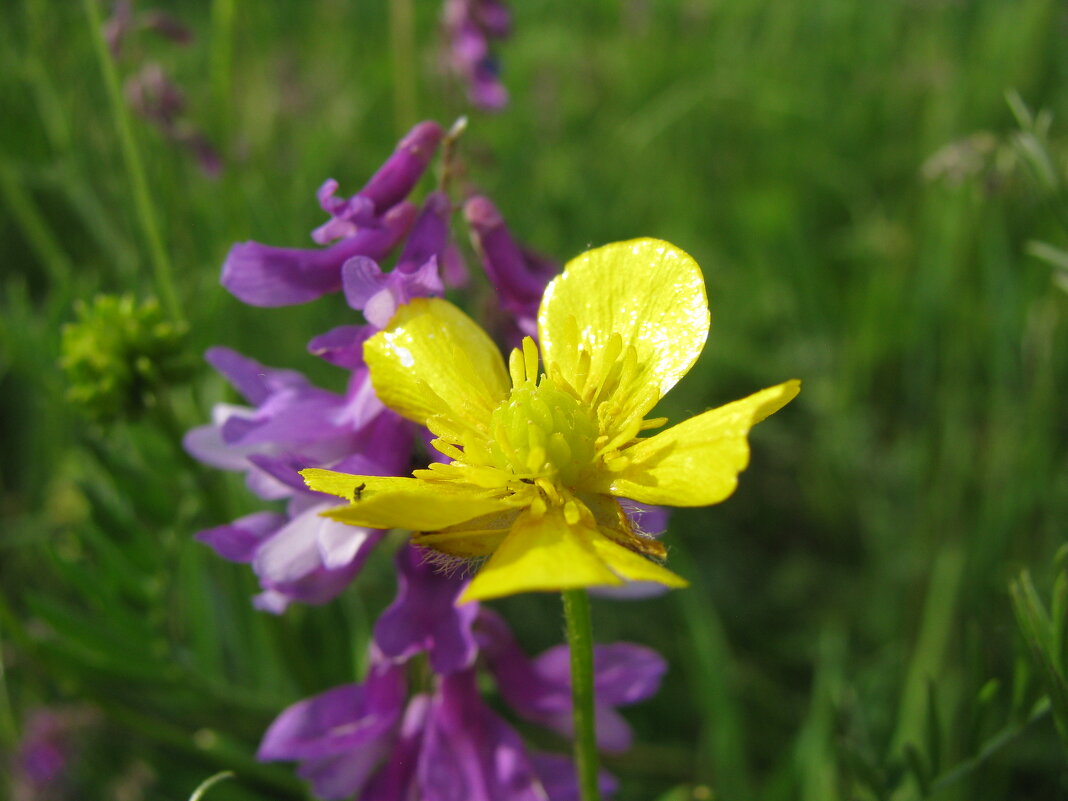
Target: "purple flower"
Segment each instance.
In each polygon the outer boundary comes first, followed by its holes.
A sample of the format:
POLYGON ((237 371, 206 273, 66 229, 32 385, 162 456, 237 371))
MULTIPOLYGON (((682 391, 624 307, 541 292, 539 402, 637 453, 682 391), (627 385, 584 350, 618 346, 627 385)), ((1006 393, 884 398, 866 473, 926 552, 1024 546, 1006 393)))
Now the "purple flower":
POLYGON ((497 61, 490 48, 490 42, 509 36, 511 23, 508 8, 499 0, 446 0, 443 14, 448 44, 446 63, 455 74, 466 83, 469 98, 476 107, 486 110, 499 110, 507 104, 508 94, 498 76, 497 61))
MULTIPOLYGON (((347 526, 322 517, 319 513, 338 503, 337 499, 308 491, 297 472, 304 467, 327 464, 377 475, 396 475, 407 467, 411 443, 410 425, 377 402, 361 359, 353 373, 347 393, 343 396, 312 386, 299 372, 269 368, 226 348, 210 348, 206 357, 253 406, 218 405, 213 412, 214 423, 188 431, 183 444, 194 457, 220 468, 245 471, 248 488, 264 499, 287 499, 286 513, 259 512, 199 533, 196 537, 227 559, 252 565, 264 591, 253 601, 259 609, 280 614, 292 600, 314 604, 328 602, 348 585, 384 534, 377 530, 347 526)), ((350 334, 349 344, 359 341, 360 333, 350 334)))
POLYGON ((486 273, 496 292, 502 308, 514 317, 521 335, 537 336, 536 320, 538 307, 546 285, 559 269, 556 264, 520 247, 513 238, 496 206, 485 196, 473 196, 464 205, 464 214, 470 228, 472 243, 479 255, 486 273))
MULTIPOLYGON (((503 698, 519 715, 568 737, 572 737, 573 729, 569 649, 563 645, 551 648, 532 661, 527 658, 500 617, 487 609, 481 609, 478 623, 479 642, 503 698)), ((631 747, 632 729, 614 708, 639 702, 655 694, 667 666, 663 659, 651 649, 626 643, 594 647, 594 689, 596 697, 596 724, 599 748, 617 754, 631 747)))

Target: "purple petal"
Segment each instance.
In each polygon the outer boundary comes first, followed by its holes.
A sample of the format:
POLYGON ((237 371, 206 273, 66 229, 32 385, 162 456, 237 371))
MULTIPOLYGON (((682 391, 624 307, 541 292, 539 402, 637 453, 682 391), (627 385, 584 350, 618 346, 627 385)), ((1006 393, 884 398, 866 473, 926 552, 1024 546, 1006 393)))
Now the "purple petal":
POLYGON ((456 600, 468 582, 446 574, 425 561, 423 552, 408 544, 397 553, 398 591, 396 600, 382 613, 374 628, 375 642, 384 655, 397 659, 406 659, 420 651, 428 651, 431 667, 439 674, 446 674, 470 667, 478 651, 471 628, 478 613, 478 603, 456 604, 456 600))
POLYGON ((270 368, 229 348, 216 346, 205 351, 205 360, 229 382, 248 402, 258 406, 265 402, 270 396, 285 389, 302 389, 311 385, 301 373, 293 370, 270 368))
POLYGON ((464 208, 464 215, 471 229, 472 242, 480 256, 487 275, 508 309, 514 312, 529 312, 532 305, 534 313, 551 275, 546 273, 544 264, 529 260, 510 233, 499 211, 489 199, 483 196, 475 196, 468 200, 464 208))
POLYGON ((316 797, 325 801, 341 801, 360 792, 383 760, 390 752, 390 743, 384 739, 345 753, 328 757, 307 760, 299 767, 298 776, 311 783, 316 797))
POLYGON ((308 351, 332 364, 351 370, 364 366, 363 353, 363 343, 377 331, 372 326, 360 325, 345 325, 333 329, 312 339, 308 345, 308 351))
MULTIPOLYGON (((253 566, 257 574, 266 585, 276 587, 294 584, 324 568, 319 541, 329 541, 333 535, 327 530, 335 528, 342 529, 337 538, 342 538, 348 526, 320 516, 321 512, 329 508, 333 504, 320 504, 308 508, 290 521, 261 545, 255 556, 253 566)), ((358 527, 350 527, 355 531, 359 531, 358 527)))
MULTIPOLYGON (((530 759, 550 801, 582 801, 574 763, 571 758, 561 755, 536 752, 530 752, 530 759)), ((602 769, 599 773, 599 785, 602 796, 608 798, 618 791, 618 783, 612 775, 602 769)))
MULTIPOLYGON (((308 467, 318 466, 317 461, 290 452, 276 456, 261 454, 250 455, 248 461, 253 465, 289 490, 306 491, 306 484, 298 472, 308 467)), ((291 492, 287 492, 282 497, 287 497, 291 492)))
POLYGON ((346 261, 341 267, 342 285, 346 301, 351 308, 358 310, 362 310, 369 300, 382 290, 387 285, 387 278, 379 266, 374 260, 361 256, 356 256, 346 261))
POLYGON ((248 467, 247 456, 256 451, 257 447, 236 447, 224 440, 223 431, 227 419, 226 414, 254 414, 253 410, 240 407, 225 406, 220 404, 212 411, 219 412, 220 423, 196 427, 185 433, 182 443, 184 449, 195 459, 211 466, 227 470, 242 470, 248 467))
POLYGON ((355 255, 377 260, 384 258, 406 233, 415 215, 415 207, 408 203, 401 203, 393 208, 380 219, 381 227, 362 228, 352 236, 321 250, 274 247, 251 241, 233 245, 224 263, 221 280, 224 287, 242 301, 254 306, 273 307, 304 303, 341 289, 341 265, 355 255))
MULTIPOLYGON (((626 706, 646 700, 655 694, 667 669, 667 663, 657 652, 645 647, 628 643, 615 643, 594 646, 595 693, 598 702, 615 706, 626 706)), ((550 682, 570 685, 570 656, 567 646, 561 645, 549 649, 537 657, 534 662, 536 672, 550 682)))
MULTIPOLYGON (((573 731, 569 651, 565 645, 550 649, 534 660, 528 659, 501 618, 489 610, 482 609, 479 616, 478 642, 495 677, 502 698, 522 717, 570 737, 573 731)), ((598 747, 609 752, 625 751, 631 743, 631 728, 613 707, 641 701, 654 693, 667 666, 660 656, 648 649, 628 644, 595 646, 594 657, 598 747)))
POLYGON ((634 527, 647 536, 658 536, 666 531, 670 515, 670 508, 662 506, 656 506, 635 501, 621 498, 619 504, 634 527))
POLYGON ((423 742, 424 731, 430 706, 430 698, 424 694, 418 694, 411 699, 406 710, 399 734, 387 763, 371 782, 359 801, 395 801, 412 797, 411 787, 423 742))
MULTIPOLYGON (((387 411, 375 393, 369 378, 369 371, 365 366, 354 370, 350 378, 344 404, 338 408, 332 417, 332 422, 337 426, 360 432, 387 411)), ((396 418, 395 413, 389 412, 396 418)))
POLYGON ((391 476, 405 473, 410 463, 412 440, 412 424, 390 410, 384 409, 360 430, 352 453, 332 466, 336 471, 367 475, 391 476))
POLYGON ((442 260, 449 241, 449 228, 448 223, 451 210, 451 202, 447 194, 441 191, 434 191, 427 195, 420 213, 412 227, 397 263, 400 270, 409 266, 416 267, 424 264, 432 257, 442 260))
POLYGON ((362 228, 376 226, 376 217, 374 204, 371 200, 356 195, 348 199, 334 197, 339 185, 335 179, 327 179, 316 193, 321 207, 333 218, 314 230, 311 236, 316 243, 324 245, 336 239, 352 237, 362 228))
POLYGON ((257 753, 257 759, 264 761, 317 759, 345 753, 376 742, 391 732, 400 720, 405 693, 404 670, 387 662, 373 665, 365 683, 337 687, 292 705, 282 712, 265 734, 257 753))
MULTIPOLYGON (((352 527, 322 517, 318 514, 331 504, 318 504, 304 510, 264 542, 257 550, 252 563, 263 588, 280 594, 288 599, 310 604, 321 604, 333 599, 350 583, 354 575, 360 570, 383 533, 352 527), (350 562, 333 566, 342 554, 350 555, 350 562), (332 565, 324 563, 324 549, 332 565)), ((267 596, 261 602, 275 608, 277 599, 267 596)))
POLYGON ((286 521, 286 516, 265 511, 251 514, 240 518, 229 524, 201 531, 195 535, 195 539, 210 546, 223 558, 234 562, 247 563, 252 561, 256 549, 262 541, 282 527, 286 521))
POLYGON ((475 671, 469 670, 442 677, 439 681, 439 690, 434 698, 418 768, 418 781, 422 801, 544 801, 544 793, 518 734, 493 713, 483 702, 477 689, 475 671))
POLYGON ((482 0, 477 4, 476 13, 479 24, 486 32, 489 37, 496 39, 502 39, 510 35, 511 23, 511 15, 507 6, 497 0, 482 0))
POLYGON ((435 152, 444 132, 436 122, 425 121, 419 123, 402 139, 393 153, 360 191, 358 195, 371 201, 379 215, 405 199, 421 177, 435 152))

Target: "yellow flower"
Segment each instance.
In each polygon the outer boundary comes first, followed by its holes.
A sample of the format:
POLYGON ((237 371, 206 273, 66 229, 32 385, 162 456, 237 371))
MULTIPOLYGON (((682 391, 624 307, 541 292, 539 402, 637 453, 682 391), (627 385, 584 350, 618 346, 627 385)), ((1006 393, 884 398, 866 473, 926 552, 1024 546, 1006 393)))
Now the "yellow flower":
POLYGON ((547 287, 537 316, 543 372, 539 374, 539 349, 529 337, 511 353, 507 367, 490 337, 457 307, 441 299, 418 299, 400 308, 388 326, 365 343, 364 351, 374 388, 383 402, 402 416, 426 426, 437 436, 432 445, 451 460, 403 477, 354 476, 320 469, 302 471, 309 488, 348 499, 350 504, 323 513, 335 520, 366 527, 410 529, 415 543, 457 558, 486 558, 461 600, 487 599, 526 591, 619 585, 629 581, 650 581, 677 588, 687 582, 656 562, 666 554, 662 544, 634 529, 616 498, 661 505, 700 506, 721 502, 734 491, 738 473, 748 464, 748 429, 796 397, 800 382, 789 381, 689 419, 652 436, 640 437, 642 431, 663 427, 666 418, 645 418, 664 394, 693 366, 707 338, 709 314, 701 270, 688 255, 662 240, 640 239, 603 246, 575 258, 547 287))

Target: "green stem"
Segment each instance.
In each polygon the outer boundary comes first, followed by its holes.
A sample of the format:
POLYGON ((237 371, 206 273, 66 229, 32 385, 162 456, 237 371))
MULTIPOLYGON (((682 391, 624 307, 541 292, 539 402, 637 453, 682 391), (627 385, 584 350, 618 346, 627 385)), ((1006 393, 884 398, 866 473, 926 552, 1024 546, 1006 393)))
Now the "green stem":
POLYGON ((394 118, 398 136, 403 135, 416 121, 416 79, 415 68, 416 62, 413 0, 389 0, 391 46, 393 69, 394 118))
POLYGON ((574 749, 577 772, 582 801, 599 801, 600 797, 598 781, 598 755, 596 746, 592 630, 588 595, 584 589, 562 591, 563 602, 570 656, 575 743, 574 749))
POLYGON ((214 0, 211 13, 212 36, 211 41, 211 78, 213 98, 215 105, 217 125, 216 131, 221 142, 225 143, 229 141, 232 99, 232 59, 235 10, 235 0, 214 0))
POLYGON ((170 262, 165 249, 150 194, 143 164, 120 88, 119 77, 113 61, 107 50, 102 33, 102 24, 96 0, 84 0, 91 41, 102 72, 111 111, 120 141, 123 157, 133 192, 138 218, 148 245, 159 295, 164 306, 174 321, 179 323, 184 321, 174 286, 170 262))

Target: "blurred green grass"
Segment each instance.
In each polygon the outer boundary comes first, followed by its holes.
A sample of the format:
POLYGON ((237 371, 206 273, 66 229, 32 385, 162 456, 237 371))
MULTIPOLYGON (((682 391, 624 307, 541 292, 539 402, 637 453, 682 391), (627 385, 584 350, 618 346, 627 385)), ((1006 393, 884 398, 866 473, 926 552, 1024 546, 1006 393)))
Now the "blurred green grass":
MULTIPOLYGON (((1034 238, 1064 246, 1066 209, 1048 204, 1019 170, 925 179, 922 166, 940 149, 982 130, 1006 139, 1016 127, 1004 92, 1054 113, 1054 132, 1068 130, 1067 14, 1056 0, 855 3, 844 0, 515 3, 515 36, 500 49, 513 104, 500 116, 473 115, 462 145, 470 181, 495 199, 520 238, 562 259, 598 243, 644 235, 669 239, 696 256, 708 280, 714 327, 702 361, 664 404, 674 418, 794 376, 806 381, 800 400, 755 433, 753 463, 729 503, 676 515, 668 539, 674 565, 694 582, 692 590, 637 604, 595 603, 598 637, 631 639, 661 649, 673 666, 659 698, 631 711, 640 746, 614 769, 624 778, 623 800, 655 798, 677 784, 709 784, 720 799, 874 799, 858 775, 900 769, 904 744, 928 738, 931 682, 944 768, 968 757, 1008 717, 1019 649, 1006 584, 1025 565, 1045 584, 1068 517, 1067 298, 1024 245, 1034 238), (991 676, 1003 683, 983 724, 973 698, 991 676)), ((22 0, 0 18, 0 393, 0 614, 8 712, 0 714, 0 745, 12 746, 20 714, 37 704, 84 698, 100 704, 114 740, 96 743, 83 794, 96 798, 135 763, 152 768, 144 798, 183 797, 214 770, 235 766, 240 778, 212 789, 215 798, 300 798, 288 766, 253 766, 249 757, 264 726, 284 703, 354 676, 367 626, 393 592, 384 554, 338 604, 271 619, 248 609, 251 577, 192 542, 191 532, 254 508, 238 482, 192 465, 175 445, 176 432, 202 421, 225 388, 207 370, 172 398, 170 417, 95 431, 64 403, 57 345, 74 300, 102 291, 153 294, 152 269, 81 4, 22 0)), ((248 239, 300 246, 319 219, 313 191, 329 175, 353 191, 394 145, 387 3, 328 0, 269 3, 168 3, 197 35, 187 49, 154 43, 119 66, 158 57, 186 92, 192 117, 220 146, 227 166, 213 181, 143 122, 133 120, 151 197, 197 352, 218 342, 337 387, 339 376, 304 355, 306 339, 348 313, 340 301, 273 311, 244 307, 217 286, 218 268, 231 242, 248 239)), ((1054 798, 1067 790, 1064 755, 1046 718, 936 798, 1054 798)), ((436 69, 436 2, 419 3, 419 116, 451 122, 465 107, 436 69)), ((558 641, 553 598, 518 598, 501 604, 531 650, 558 641)), ((896 797, 919 797, 919 787, 904 780, 896 797)))

